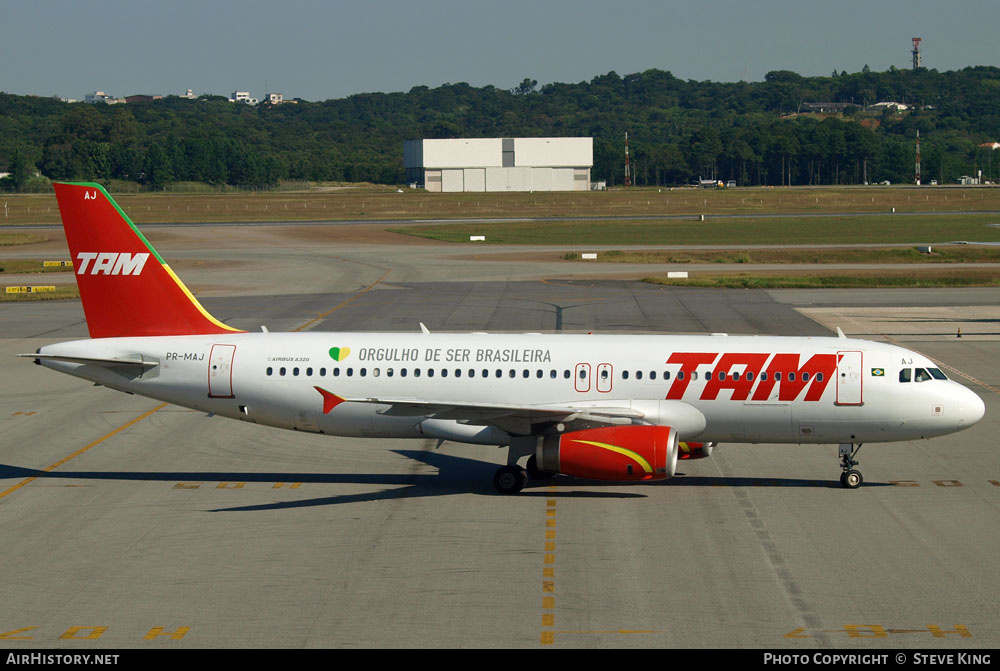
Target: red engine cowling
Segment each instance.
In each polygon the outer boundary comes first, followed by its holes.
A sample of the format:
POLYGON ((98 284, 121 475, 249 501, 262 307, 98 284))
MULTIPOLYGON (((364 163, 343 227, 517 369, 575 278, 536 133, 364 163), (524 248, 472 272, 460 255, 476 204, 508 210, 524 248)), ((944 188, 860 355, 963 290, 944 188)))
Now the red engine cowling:
POLYGON ((713 449, 717 444, 713 442, 707 443, 685 442, 680 442, 678 456, 679 460, 691 460, 707 458, 711 456, 713 449))
POLYGON ((678 454, 678 442, 676 430, 666 426, 640 426, 629 425, 598 428, 546 436, 536 452, 536 457, 540 470, 593 479, 618 481, 661 480, 674 476, 678 454))

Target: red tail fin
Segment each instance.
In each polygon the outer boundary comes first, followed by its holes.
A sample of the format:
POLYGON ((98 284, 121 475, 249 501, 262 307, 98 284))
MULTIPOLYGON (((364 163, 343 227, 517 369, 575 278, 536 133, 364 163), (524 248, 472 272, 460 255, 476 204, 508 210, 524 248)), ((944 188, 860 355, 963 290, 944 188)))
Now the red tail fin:
POLYGON ((215 319, 202 307, 101 185, 90 183, 56 183, 55 190, 91 338, 206 334, 239 332, 215 319))

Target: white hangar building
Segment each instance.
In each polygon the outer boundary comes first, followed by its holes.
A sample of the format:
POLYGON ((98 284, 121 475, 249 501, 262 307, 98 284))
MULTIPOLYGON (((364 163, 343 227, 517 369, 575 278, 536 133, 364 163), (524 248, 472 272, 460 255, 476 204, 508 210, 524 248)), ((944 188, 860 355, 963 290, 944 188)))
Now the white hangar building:
POLYGON ((590 190, 590 174, 593 163, 593 140, 589 137, 569 138, 499 138, 412 140, 404 142, 404 164, 407 182, 421 186, 432 192, 574 191, 590 190))

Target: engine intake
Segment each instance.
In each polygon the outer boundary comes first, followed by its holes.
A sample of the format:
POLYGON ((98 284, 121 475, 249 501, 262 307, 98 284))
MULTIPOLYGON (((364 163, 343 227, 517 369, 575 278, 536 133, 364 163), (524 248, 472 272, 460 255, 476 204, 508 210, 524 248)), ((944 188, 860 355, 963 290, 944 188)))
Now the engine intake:
POLYGON ((678 434, 673 428, 665 426, 641 426, 630 425, 605 427, 565 433, 544 437, 535 451, 540 470, 593 479, 617 481, 662 480, 674 475, 678 456, 678 434))

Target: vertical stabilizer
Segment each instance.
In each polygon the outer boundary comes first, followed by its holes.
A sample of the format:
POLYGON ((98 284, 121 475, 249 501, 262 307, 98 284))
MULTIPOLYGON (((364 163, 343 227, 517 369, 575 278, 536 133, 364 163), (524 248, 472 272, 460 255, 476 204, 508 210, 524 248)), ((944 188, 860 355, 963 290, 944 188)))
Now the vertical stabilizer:
POLYGON ((55 183, 54 187, 90 334, 92 338, 139 336, 188 335, 240 332, 215 319, 203 308, 101 185, 92 183, 55 183))

